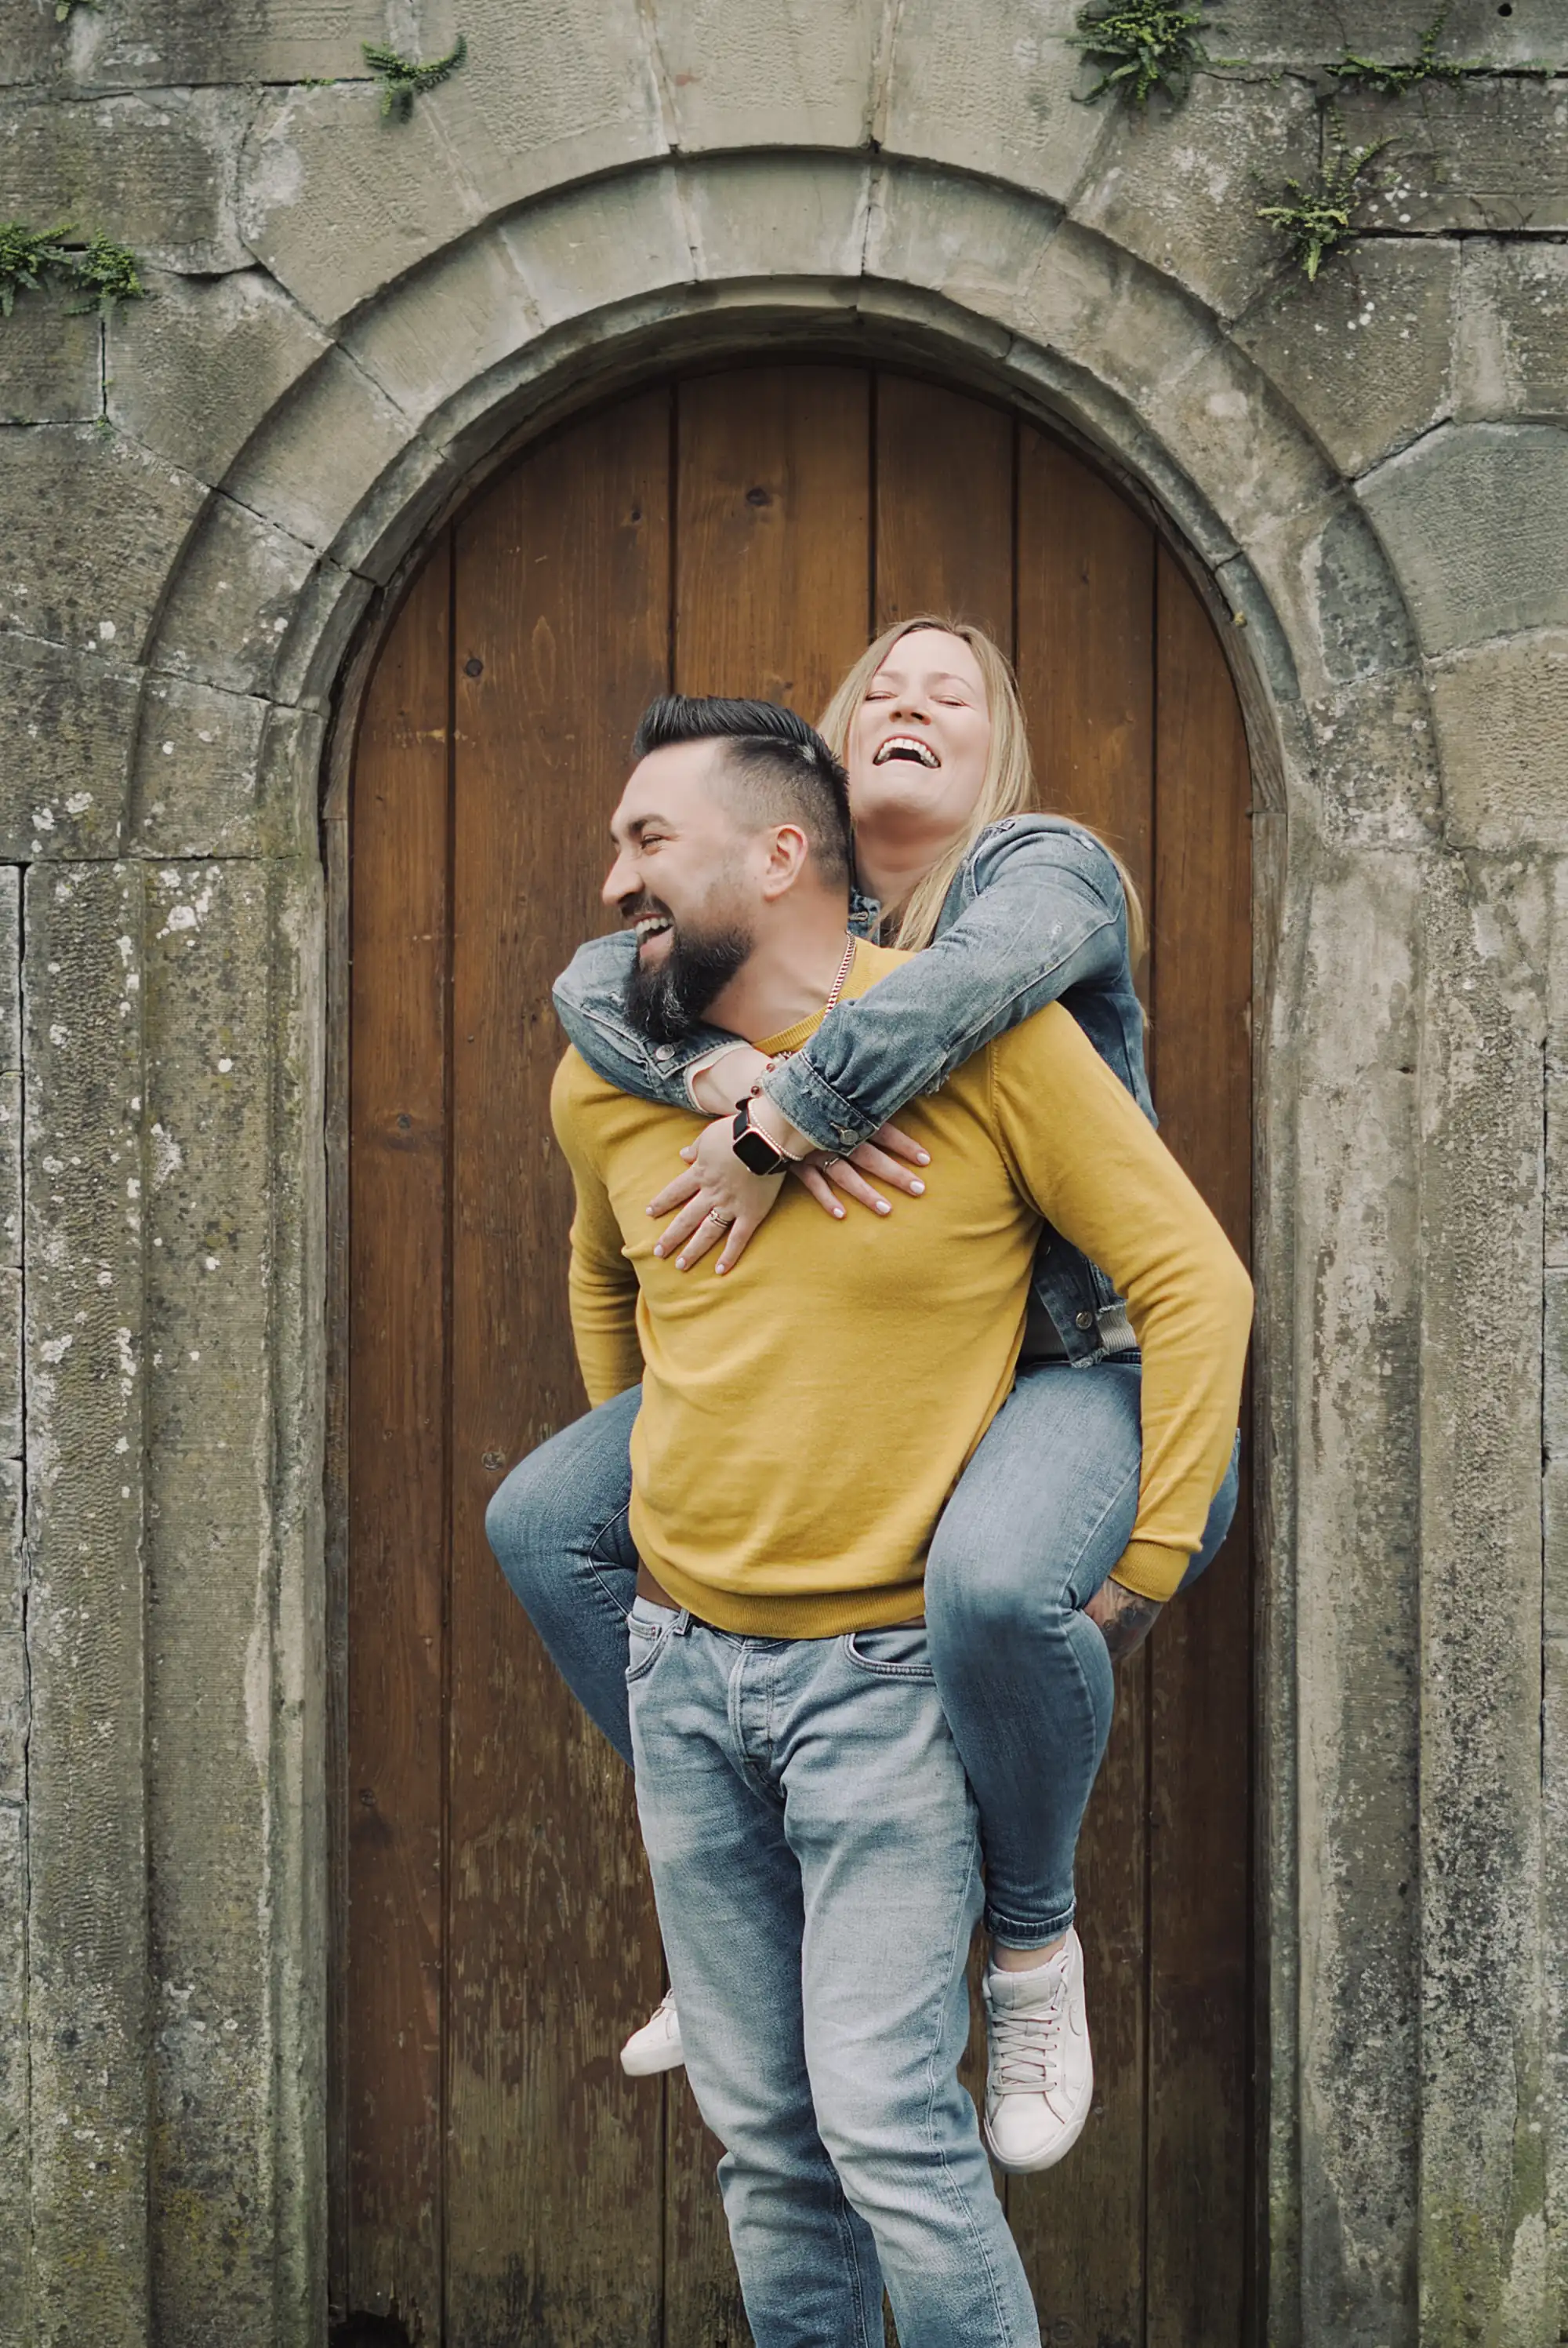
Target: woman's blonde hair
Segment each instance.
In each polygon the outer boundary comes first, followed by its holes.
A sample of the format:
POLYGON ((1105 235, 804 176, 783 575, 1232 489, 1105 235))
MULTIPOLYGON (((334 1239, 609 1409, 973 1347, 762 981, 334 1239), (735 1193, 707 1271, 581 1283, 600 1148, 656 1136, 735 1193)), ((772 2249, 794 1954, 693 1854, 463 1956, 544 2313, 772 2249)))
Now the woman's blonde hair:
MULTIPOLYGON (((930 943, 950 885, 980 832, 991 823, 1035 806, 1033 770, 1020 697, 1010 663, 986 632, 962 620, 921 613, 882 631, 842 678, 821 716, 818 729, 841 763, 847 767, 851 730, 868 685, 895 644, 912 633, 937 629, 962 639, 973 653, 984 681, 991 723, 990 744, 983 783, 966 828, 917 885, 902 910, 894 943, 902 948, 921 948, 930 943)), ((1126 897, 1130 958, 1135 966, 1145 950, 1146 932, 1140 898, 1121 859, 1102 840, 1118 872, 1126 897)))

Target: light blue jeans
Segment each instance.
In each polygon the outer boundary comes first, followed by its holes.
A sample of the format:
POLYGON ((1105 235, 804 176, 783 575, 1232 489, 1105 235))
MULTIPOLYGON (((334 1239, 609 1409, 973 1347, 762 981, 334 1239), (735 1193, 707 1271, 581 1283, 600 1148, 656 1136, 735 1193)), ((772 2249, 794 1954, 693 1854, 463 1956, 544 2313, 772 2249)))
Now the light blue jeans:
MULTIPOLYGON (((1112 1669, 1101 1631, 1081 1612, 1123 1553, 1135 1519, 1141 1458, 1140 1366, 1124 1358, 1081 1369, 1053 1363, 1027 1365, 961 1478, 933 1536, 926 1573, 926 1606, 937 1684, 979 1807, 986 1862, 987 1926, 1003 1942, 1028 1949, 1050 1942, 1073 1920, 1073 1864, 1080 1827, 1108 1736, 1113 1704, 1112 1669)), ((641 1395, 634 1388, 569 1426, 519 1462, 491 1498, 486 1529, 498 1562, 569 1684, 625 1759, 632 1759, 624 1675, 637 1560, 627 1525, 631 1487, 628 1445, 641 1395)), ((1182 1588, 1205 1569, 1229 1529, 1237 1497, 1235 1453, 1182 1588)))
POLYGON ((630 1612, 627 1684, 639 1808, 691 2081, 702 2116, 725 2148, 718 2177, 755 2348, 882 2348, 885 2282, 904 2348, 1038 2348, 1040 2336, 1022 2269, 992 2186, 973 2104, 956 2076, 969 2028, 965 1962, 981 1903, 976 1808, 937 1691, 923 1629, 905 1628, 796 1642, 740 1638, 638 1599, 630 1612))

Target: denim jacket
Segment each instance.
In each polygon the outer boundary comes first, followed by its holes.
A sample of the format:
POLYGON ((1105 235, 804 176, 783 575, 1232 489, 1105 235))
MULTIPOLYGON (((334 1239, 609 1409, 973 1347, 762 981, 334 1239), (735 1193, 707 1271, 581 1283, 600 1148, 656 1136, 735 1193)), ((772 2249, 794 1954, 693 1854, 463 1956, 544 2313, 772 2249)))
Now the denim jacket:
MULTIPOLYGON (((1029 813, 999 820, 982 832, 947 893, 933 942, 864 996, 840 1004, 805 1046, 780 1065, 764 1086, 788 1120, 822 1148, 844 1152, 871 1134, 917 1095, 935 1092, 978 1048, 1058 999, 1153 1121, 1144 1063, 1143 1014, 1130 975, 1125 899, 1113 862, 1093 836, 1062 819, 1029 813)), ((603 1079, 641 1097, 690 1108, 685 1072, 733 1036, 702 1026, 679 1045, 649 1044, 626 1017, 623 993, 636 947, 630 931, 586 942, 554 987, 555 1006, 571 1042, 603 1079)), ((1132 1344, 1124 1308, 1106 1275, 1047 1225, 1037 1250, 1031 1296, 1049 1313, 1069 1360, 1082 1366, 1132 1344)), ((873 932, 881 909, 857 893, 849 925, 859 935, 873 932)))

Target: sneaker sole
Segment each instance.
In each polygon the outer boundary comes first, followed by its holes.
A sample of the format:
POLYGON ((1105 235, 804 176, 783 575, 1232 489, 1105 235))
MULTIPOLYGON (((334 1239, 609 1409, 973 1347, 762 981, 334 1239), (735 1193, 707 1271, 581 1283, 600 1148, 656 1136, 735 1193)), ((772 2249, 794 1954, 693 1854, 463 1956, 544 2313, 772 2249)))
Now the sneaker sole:
POLYGON ((683 2066, 683 2050, 665 2048, 654 2054, 622 2052, 620 2059, 623 2071, 628 2076, 641 2077, 657 2075, 683 2066))
POLYGON ((1091 2066, 1083 2105, 1077 2118, 1049 2150, 1040 2156, 1025 2159, 1004 2157, 997 2149, 992 2138, 989 2119, 983 2121, 983 2136, 989 2157, 998 2168, 1009 2174, 1040 2173, 1059 2163, 1075 2146, 1086 2127, 1092 2105, 1093 2075, 1091 2066))

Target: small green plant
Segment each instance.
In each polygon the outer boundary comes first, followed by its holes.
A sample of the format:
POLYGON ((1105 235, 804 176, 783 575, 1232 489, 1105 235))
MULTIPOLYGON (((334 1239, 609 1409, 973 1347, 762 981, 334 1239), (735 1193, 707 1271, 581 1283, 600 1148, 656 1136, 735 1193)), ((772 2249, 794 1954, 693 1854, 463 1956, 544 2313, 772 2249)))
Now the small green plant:
POLYGON ((1332 78, 1386 98, 1401 98, 1408 90, 1431 79, 1458 83, 1481 67, 1484 61, 1440 59, 1435 54, 1450 10, 1446 4, 1425 31, 1416 58, 1388 63, 1365 57, 1347 49, 1340 58, 1325 68, 1332 78))
POLYGON ((1257 208, 1257 217, 1276 225, 1288 242, 1292 255, 1308 281, 1314 283, 1323 262, 1354 235, 1354 211, 1364 176, 1373 159, 1392 142, 1386 139, 1358 149, 1350 149, 1336 117, 1334 151, 1321 161, 1317 180, 1310 185, 1286 178, 1284 200, 1257 208))
POLYGON ((77 7, 94 7, 97 0, 56 0, 55 15, 56 23, 66 23, 77 7))
POLYGON ((1168 5, 1168 0, 1093 0, 1077 15, 1078 32, 1068 37, 1101 72, 1101 78, 1084 97, 1083 103, 1094 103, 1105 97, 1122 95, 1143 109, 1156 89, 1176 103, 1187 96, 1195 71, 1213 63, 1203 46, 1204 0, 1194 5, 1168 5))
POLYGON ((412 59, 386 45, 363 43, 364 58, 371 71, 383 84, 381 108, 384 118, 406 121, 412 113, 414 99, 445 82, 465 64, 466 56, 466 38, 460 35, 453 49, 445 57, 426 63, 412 59))
POLYGON ((11 316, 17 294, 57 287, 85 297, 67 304, 75 314, 95 310, 107 318, 117 304, 148 298, 134 253, 100 232, 85 235, 68 222, 41 233, 18 221, 0 222, 0 316, 11 316))

